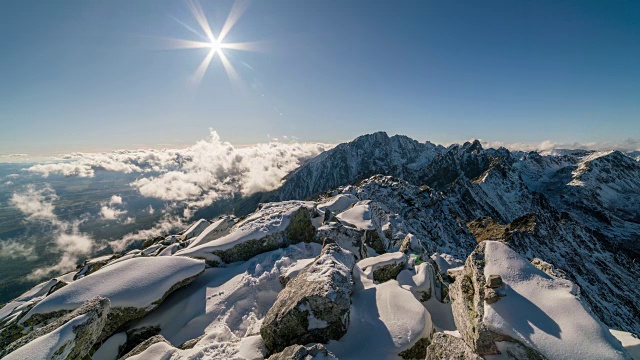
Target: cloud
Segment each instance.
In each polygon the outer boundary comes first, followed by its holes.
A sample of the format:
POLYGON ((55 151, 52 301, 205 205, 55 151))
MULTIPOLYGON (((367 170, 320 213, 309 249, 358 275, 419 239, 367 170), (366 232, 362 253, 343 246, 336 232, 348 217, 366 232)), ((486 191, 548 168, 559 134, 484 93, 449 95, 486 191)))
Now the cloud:
POLYGON ((35 165, 25 170, 46 176, 55 173, 68 176, 93 177, 98 169, 126 173, 140 173, 141 177, 130 184, 143 196, 168 201, 177 202, 189 209, 186 213, 191 214, 194 209, 209 205, 219 199, 229 197, 235 194, 249 195, 256 192, 272 190, 280 186, 283 177, 296 168, 304 161, 332 147, 334 145, 271 141, 269 143, 243 147, 235 147, 227 142, 222 142, 216 131, 211 131, 209 137, 185 149, 141 150, 122 150, 104 153, 76 153, 65 156, 61 162, 35 165))
POLYGON ((122 197, 117 195, 113 195, 110 200, 109 203, 109 205, 114 205, 119 204, 119 205, 123 204, 123 202, 122 197))
POLYGON ((640 139, 629 138, 623 141, 619 142, 554 142, 550 140, 546 140, 538 143, 527 143, 523 142, 517 143, 512 143, 497 141, 489 141, 479 140, 484 148, 495 148, 504 147, 510 150, 529 151, 537 151, 543 153, 549 153, 554 150, 563 149, 577 149, 603 151, 608 150, 616 150, 626 152, 640 150, 640 139))
POLYGON ((0 241, 0 257, 15 259, 18 258, 24 258, 29 261, 37 259, 34 246, 26 244, 17 240, 6 240, 4 241, 0 241))
POLYGON ((127 213, 127 211, 125 210, 120 210, 106 206, 102 206, 101 209, 100 214, 104 219, 109 220, 116 220, 121 216, 127 213))
POLYGON ((36 189, 34 185, 29 185, 24 192, 14 193, 10 199, 11 204, 17 208, 26 215, 28 219, 35 220, 45 220, 54 222, 57 221, 57 217, 53 212, 55 208, 52 202, 58 199, 58 198, 53 189, 47 185, 40 189, 36 189))
POLYGON ((151 228, 136 231, 132 233, 128 234, 117 240, 109 242, 109 245, 113 251, 120 252, 125 250, 129 244, 130 244, 134 241, 145 240, 147 239, 165 235, 176 229, 182 229, 186 226, 181 217, 173 216, 167 214, 151 228))
POLYGON ((88 236, 79 232, 77 228, 78 224, 74 224, 70 232, 66 233, 62 232, 57 235, 54 242, 61 253, 61 257, 57 263, 51 266, 36 269, 26 277, 32 280, 36 280, 52 274, 61 274, 67 272, 76 268, 79 258, 90 254, 94 248, 94 241, 88 236))
MULTIPOLYGON (((53 189, 47 183, 40 189, 30 184, 24 191, 13 193, 10 202, 25 215, 27 221, 42 221, 51 225, 53 239, 52 243, 55 247, 54 252, 61 254, 59 261, 53 266, 36 269, 28 275, 28 279, 38 279, 52 273, 57 274, 74 269, 81 258, 92 253, 94 249, 94 242, 89 235, 79 232, 80 221, 71 222, 60 220, 54 213, 55 207, 53 203, 58 197, 53 189)), ((17 243, 15 239, 3 242, 1 252, 13 252, 13 256, 31 257, 35 256, 31 246, 17 243)))

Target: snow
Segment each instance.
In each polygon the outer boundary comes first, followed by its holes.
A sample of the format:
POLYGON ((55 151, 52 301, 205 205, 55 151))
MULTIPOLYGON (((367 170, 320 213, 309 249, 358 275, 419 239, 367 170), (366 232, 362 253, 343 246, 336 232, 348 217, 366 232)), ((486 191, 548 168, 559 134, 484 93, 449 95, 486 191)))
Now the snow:
POLYGON ((435 276, 435 269, 427 263, 418 264, 413 270, 404 270, 397 275, 397 280, 402 287, 412 292, 416 299, 422 299, 423 294, 427 293, 430 295, 428 300, 423 304, 431 316, 431 320, 434 328, 438 331, 457 331, 452 312, 451 304, 439 302, 436 297, 435 286, 436 279, 435 276))
MULTIPOLYGON (((89 319, 89 315, 85 314, 73 319, 57 329, 32 341, 21 347, 4 357, 5 360, 37 360, 54 358, 54 354, 60 349, 75 339, 74 327, 79 326, 89 319)), ((65 358, 71 350, 72 346, 66 346, 62 352, 55 357, 57 358, 65 358)))
POLYGON ((342 212, 347 209, 353 204, 359 200, 352 194, 340 194, 323 201, 318 204, 318 210, 323 213, 328 209, 333 213, 338 213, 342 212))
POLYGON ((435 253, 430 257, 438 266, 439 270, 442 275, 446 275, 449 269, 454 269, 460 267, 464 265, 464 261, 456 258, 451 255, 444 253, 435 253))
POLYGON ((484 321, 492 331, 510 336, 535 349, 548 359, 574 359, 578 358, 617 359, 625 359, 622 346, 597 319, 593 317, 575 294, 577 287, 568 280, 551 277, 533 266, 529 262, 507 246, 499 242, 487 241, 485 253, 485 276, 496 274, 501 276, 505 285, 505 297, 492 304, 485 303, 484 321))
MULTIPOLYGON (((168 296, 158 308, 132 327, 159 326, 164 337, 174 345, 178 346, 189 340, 204 336, 189 354, 214 352, 225 354, 238 352, 237 342, 241 339, 258 334, 262 320, 275 301, 278 294, 282 289, 279 278, 303 259, 313 259, 321 252, 321 245, 313 243, 299 243, 288 247, 261 254, 245 262, 230 264, 225 267, 209 268, 189 285, 168 296), (223 353, 220 345, 213 342, 228 342, 223 353)), ((181 350, 181 354, 188 353, 181 350)))
POLYGON ((182 235, 183 240, 187 240, 191 238, 199 236, 210 224, 209 222, 204 219, 200 219, 195 223, 188 228, 182 235))
POLYGON ((373 257, 366 258, 362 260, 357 263, 358 267, 363 270, 364 274, 372 280, 373 272, 378 269, 385 266, 398 264, 406 261, 405 255, 401 252, 393 252, 391 253, 387 253, 373 257))
POLYGON ((125 332, 121 332, 115 334, 108 338, 92 356, 92 360, 113 360, 118 358, 119 347, 125 344, 127 340, 127 336, 125 332))
POLYGON ((311 258, 307 259, 301 259, 299 260, 284 273, 284 276, 290 279, 294 278, 298 273, 306 267, 306 266, 314 261, 314 258, 311 258))
POLYGON ((171 359, 172 357, 178 350, 170 345, 163 342, 159 342, 151 345, 143 352, 134 356, 127 358, 130 360, 137 360, 160 359, 171 359))
POLYGON ((14 300, 8 303, 0 309, 0 323, 6 319, 11 315, 16 315, 30 304, 39 301, 44 298, 50 289, 57 283, 57 279, 52 279, 35 286, 14 300))
POLYGON ((620 341, 622 345, 627 351, 631 357, 635 360, 640 360, 640 340, 638 336, 634 334, 627 332, 616 330, 610 329, 609 331, 620 341))
POLYGON ((188 258, 174 257, 142 257, 132 259, 104 268, 88 277, 73 282, 50 295, 37 304, 21 321, 25 320, 35 314, 45 314, 60 310, 72 310, 78 307, 88 300, 99 295, 110 299, 112 307, 132 307, 145 309, 152 306, 154 302, 158 300, 176 283, 199 274, 204 268, 204 262, 188 258))
POLYGON ((159 256, 170 256, 174 254, 178 249, 179 248, 179 244, 171 244, 160 252, 158 255, 159 256))
POLYGON ((243 221, 238 224, 233 232, 225 236, 202 245, 192 246, 184 250, 179 251, 176 255, 206 258, 207 255, 215 251, 222 251, 230 249, 239 244, 247 241, 259 239, 272 234, 285 230, 288 226, 291 218, 297 211, 303 207, 310 209, 314 209, 315 205, 313 202, 291 201, 271 203, 266 204, 260 209, 243 221))
POLYGON ((390 280, 384 283, 376 285, 365 284, 366 288, 356 292, 352 296, 352 301, 349 326, 346 334, 339 340, 332 340, 326 345, 327 349, 341 359, 398 359, 398 353, 412 347, 420 338, 428 337, 431 331, 431 323, 430 316, 426 310, 410 291, 403 289, 396 280, 390 280))
POLYGON ((341 213, 336 216, 342 223, 346 225, 350 225, 360 230, 374 230, 375 228, 372 221, 371 212, 370 208, 369 201, 362 201, 357 203, 349 209, 341 213))
POLYGON ((229 228, 234 221, 229 217, 225 216, 212 223, 205 229, 189 244, 188 248, 192 248, 201 245, 205 244, 227 234, 229 228))

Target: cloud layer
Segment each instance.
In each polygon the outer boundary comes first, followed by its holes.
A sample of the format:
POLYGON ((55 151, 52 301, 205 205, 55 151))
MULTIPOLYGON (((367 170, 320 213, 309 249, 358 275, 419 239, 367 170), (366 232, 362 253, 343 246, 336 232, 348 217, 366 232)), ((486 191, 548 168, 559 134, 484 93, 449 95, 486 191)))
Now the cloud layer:
MULTIPOLYGON (((142 196, 169 201, 182 202, 187 208, 194 209, 209 205, 219 199, 237 193, 248 195, 256 192, 273 190, 281 184, 282 178, 299 166, 301 162, 333 146, 325 144, 293 143, 273 142, 244 147, 235 147, 227 142, 223 142, 215 131, 211 131, 209 138, 185 149, 141 150, 124 150, 105 153, 77 153, 65 156, 61 162, 34 165, 26 170, 46 176, 53 174, 61 174, 67 176, 93 177, 96 170, 101 170, 126 173, 139 173, 143 175, 131 184, 142 196)), ((103 216, 108 219, 119 216, 112 213, 113 208, 103 209, 103 216)), ((116 204, 113 197, 110 205, 116 204)))
MULTIPOLYGON (((94 249, 94 240, 86 234, 82 233, 78 229, 80 222, 76 220, 72 222, 60 220, 54 212, 55 208, 54 202, 59 199, 55 192, 49 185, 45 185, 39 188, 32 185, 27 186, 24 191, 13 193, 9 202, 25 215, 27 221, 35 225, 42 223, 50 226, 53 237, 53 244, 61 259, 54 265, 34 270, 27 278, 34 280, 41 278, 52 273, 57 274, 73 270, 81 257, 91 254, 94 249)), ((13 258, 22 257, 33 259, 35 255, 33 245, 13 239, 2 242, 0 246, 0 255, 13 258)))

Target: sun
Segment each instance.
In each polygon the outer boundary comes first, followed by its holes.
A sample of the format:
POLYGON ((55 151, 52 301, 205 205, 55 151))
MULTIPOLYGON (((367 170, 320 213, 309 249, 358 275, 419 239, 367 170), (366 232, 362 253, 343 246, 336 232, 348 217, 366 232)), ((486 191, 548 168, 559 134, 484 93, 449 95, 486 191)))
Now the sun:
POLYGON ((226 37, 247 8, 247 1, 236 1, 220 30, 217 36, 215 36, 202 8, 198 2, 194 0, 187 0, 187 4, 192 14, 199 25, 200 31, 197 30, 179 20, 174 18, 177 22, 199 37, 203 41, 183 39, 169 39, 171 49, 185 49, 206 48, 210 49, 193 74, 193 81, 196 86, 201 82, 208 68, 215 57, 219 58, 224 68, 227 75, 233 84, 240 81, 238 74, 224 52, 229 50, 256 51, 258 42, 240 42, 228 43, 224 41, 226 37))

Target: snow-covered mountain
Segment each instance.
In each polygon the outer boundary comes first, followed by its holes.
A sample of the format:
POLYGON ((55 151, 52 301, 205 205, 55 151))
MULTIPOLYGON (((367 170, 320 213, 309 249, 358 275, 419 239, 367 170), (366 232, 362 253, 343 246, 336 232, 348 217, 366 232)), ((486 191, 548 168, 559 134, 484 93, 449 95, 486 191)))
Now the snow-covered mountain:
POLYGON ((640 359, 640 287, 636 286, 640 275, 640 163, 622 152, 566 151, 547 155, 483 148, 478 141, 444 147, 378 132, 336 147, 311 160, 287 176, 280 190, 260 196, 269 200, 246 217, 225 216, 210 222, 200 219, 182 233, 147 241, 144 249, 89 260, 76 271, 42 283, 0 309, 0 355, 10 359, 40 358, 147 359, 401 359, 640 359))

